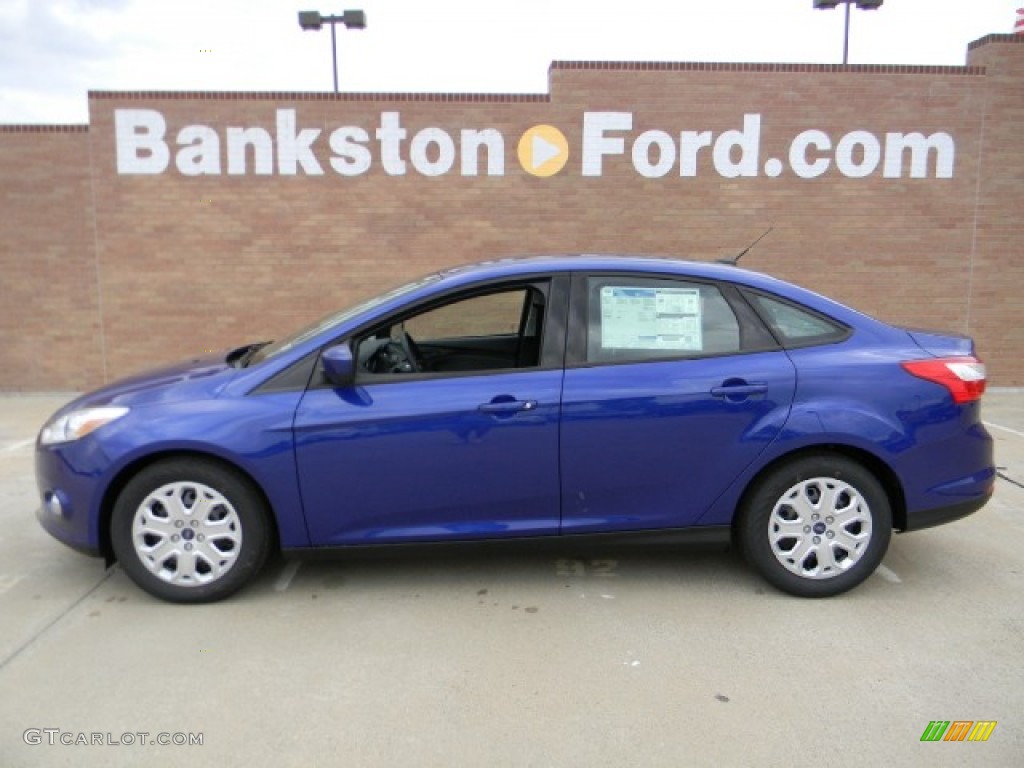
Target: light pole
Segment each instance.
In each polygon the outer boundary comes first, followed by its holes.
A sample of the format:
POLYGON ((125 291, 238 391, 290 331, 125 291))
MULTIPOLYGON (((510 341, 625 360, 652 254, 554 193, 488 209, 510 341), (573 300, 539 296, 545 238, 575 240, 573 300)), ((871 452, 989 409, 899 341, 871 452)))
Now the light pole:
POLYGON ((335 26, 339 23, 350 29, 366 29, 366 13, 361 10, 345 10, 341 16, 330 15, 324 16, 316 11, 302 11, 298 13, 298 20, 301 28, 306 31, 319 31, 324 23, 329 24, 331 29, 332 58, 334 83, 334 92, 338 94, 338 75, 335 26))
POLYGON ((845 22, 843 56, 843 64, 846 65, 848 61, 850 17, 850 7, 851 3, 855 2, 858 8, 864 10, 877 10, 882 4, 884 0, 814 0, 813 4, 815 9, 822 10, 829 10, 834 9, 841 3, 845 4, 845 22))

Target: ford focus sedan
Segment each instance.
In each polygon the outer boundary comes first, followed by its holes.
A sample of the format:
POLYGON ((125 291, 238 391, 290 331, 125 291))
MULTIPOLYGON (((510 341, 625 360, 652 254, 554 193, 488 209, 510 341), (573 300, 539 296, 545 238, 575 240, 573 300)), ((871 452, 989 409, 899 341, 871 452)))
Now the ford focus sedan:
POLYGON ((59 410, 41 429, 35 452, 41 523, 55 537, 78 550, 117 562, 141 588, 168 601, 201 602, 224 598, 254 578, 272 549, 295 555, 419 544, 496 541, 525 546, 625 541, 734 542, 762 577, 796 596, 832 596, 854 587, 876 570, 895 531, 911 531, 958 519, 984 506, 994 487, 992 444, 979 415, 986 374, 968 337, 895 328, 792 284, 731 266, 656 259, 578 256, 495 261, 432 275, 322 319, 288 338, 245 346, 135 376, 87 394, 59 410))

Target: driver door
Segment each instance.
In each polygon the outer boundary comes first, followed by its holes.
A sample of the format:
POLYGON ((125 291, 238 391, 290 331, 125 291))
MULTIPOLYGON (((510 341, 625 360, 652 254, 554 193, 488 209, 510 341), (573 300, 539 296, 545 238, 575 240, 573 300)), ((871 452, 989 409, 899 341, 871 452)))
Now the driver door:
POLYGON ((323 383, 309 388, 297 410, 294 429, 299 479, 311 540, 317 546, 504 537, 557 534, 560 523, 558 443, 567 282, 542 280, 487 287, 445 298, 387 318, 351 338, 359 368, 354 385, 338 389, 323 383))

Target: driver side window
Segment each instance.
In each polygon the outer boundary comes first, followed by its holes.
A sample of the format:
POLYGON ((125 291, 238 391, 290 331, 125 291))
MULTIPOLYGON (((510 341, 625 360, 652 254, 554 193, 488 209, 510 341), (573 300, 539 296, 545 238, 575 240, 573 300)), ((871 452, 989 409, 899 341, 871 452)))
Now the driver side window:
POLYGON ((473 297, 441 306, 408 319, 405 323, 405 329, 417 339, 431 339, 436 340, 454 338, 511 335, 518 333, 525 289, 473 297))
POLYGON ((357 340, 357 362, 360 375, 447 374, 536 367, 540 360, 547 287, 543 284, 529 284, 463 295, 409 316, 397 317, 357 340))

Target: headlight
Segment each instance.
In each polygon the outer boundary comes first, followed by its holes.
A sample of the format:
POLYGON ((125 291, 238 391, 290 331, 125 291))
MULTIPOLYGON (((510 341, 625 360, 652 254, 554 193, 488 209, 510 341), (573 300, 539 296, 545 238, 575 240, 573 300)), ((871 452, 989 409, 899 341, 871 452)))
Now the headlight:
POLYGON ((52 445, 77 440, 105 425, 120 418, 129 412, 129 408, 120 406, 107 406, 101 407, 85 408, 68 413, 46 424, 40 432, 40 442, 44 445, 52 445))

